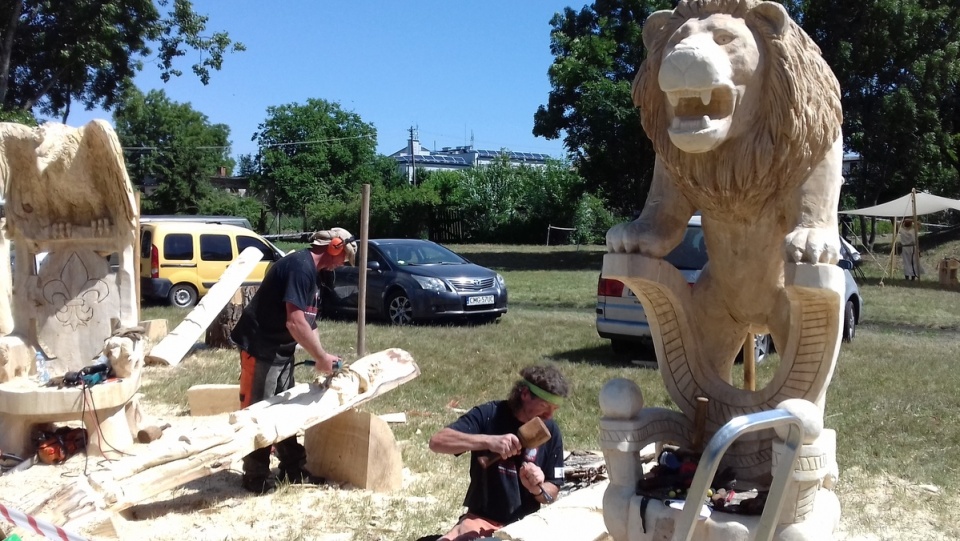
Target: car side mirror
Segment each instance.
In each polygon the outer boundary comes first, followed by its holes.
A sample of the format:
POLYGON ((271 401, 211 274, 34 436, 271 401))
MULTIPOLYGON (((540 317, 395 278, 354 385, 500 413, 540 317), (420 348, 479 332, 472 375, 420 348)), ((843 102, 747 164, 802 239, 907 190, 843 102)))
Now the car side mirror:
POLYGON ((367 269, 371 271, 378 271, 380 270, 380 266, 379 262, 375 261, 368 261, 367 264, 367 269))
POLYGON ((840 259, 837 264, 841 268, 849 271, 853 270, 854 266, 853 262, 847 259, 840 259))

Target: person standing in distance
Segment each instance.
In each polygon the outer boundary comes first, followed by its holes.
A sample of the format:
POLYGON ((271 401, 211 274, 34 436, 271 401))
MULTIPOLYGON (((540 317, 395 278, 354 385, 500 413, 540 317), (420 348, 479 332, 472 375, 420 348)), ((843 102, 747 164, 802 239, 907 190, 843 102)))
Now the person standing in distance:
POLYGON ((925 272, 920 261, 920 255, 918 243, 918 228, 911 218, 903 218, 898 234, 898 239, 901 245, 901 254, 905 278, 907 280, 917 280, 925 272))
MULTIPOLYGON (((294 352, 298 343, 315 362, 315 370, 321 374, 332 374, 341 367, 341 360, 324 349, 315 330, 319 302, 318 273, 322 270, 332 270, 343 265, 345 261, 354 262, 356 251, 355 238, 346 230, 339 227, 314 233, 308 248, 285 255, 270 267, 255 295, 244 309, 240 319, 231 333, 231 338, 240 350, 241 365, 240 386, 240 400, 242 408, 284 392, 294 386, 294 352)), ((277 486, 270 470, 270 446, 258 449, 244 457, 242 487, 258 495, 272 492, 277 486)), ((305 470, 306 452, 294 436, 274 445, 280 463, 279 479, 293 483, 318 482, 305 470)))
POLYGON ((441 537, 439 541, 465 541, 490 536, 493 532, 538 510, 544 504, 552 503, 557 497, 564 478, 562 434, 552 417, 569 393, 569 387, 561 373, 554 366, 527 366, 520 371, 521 379, 515 382, 506 400, 494 401, 476 406, 431 437, 429 447, 433 452, 458 455, 471 451, 470 482, 464 501, 467 511, 452 530, 441 537), (519 427, 535 417, 541 418, 550 432, 551 439, 536 449, 522 449, 518 434, 519 427), (491 453, 503 459, 484 469, 478 458, 491 453))

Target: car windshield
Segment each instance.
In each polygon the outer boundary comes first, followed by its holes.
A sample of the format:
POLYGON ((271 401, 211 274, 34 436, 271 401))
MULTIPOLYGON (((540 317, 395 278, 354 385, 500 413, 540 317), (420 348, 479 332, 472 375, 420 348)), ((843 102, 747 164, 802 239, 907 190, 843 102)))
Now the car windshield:
POLYGON ((399 266, 422 265, 455 265, 468 263, 464 259, 453 252, 437 244, 426 242, 398 242, 378 245, 380 250, 388 260, 399 266))
POLYGON ((703 234, 702 228, 698 226, 688 226, 683 241, 671 252, 664 258, 678 269, 683 270, 702 270, 707 261, 707 251, 703 234))

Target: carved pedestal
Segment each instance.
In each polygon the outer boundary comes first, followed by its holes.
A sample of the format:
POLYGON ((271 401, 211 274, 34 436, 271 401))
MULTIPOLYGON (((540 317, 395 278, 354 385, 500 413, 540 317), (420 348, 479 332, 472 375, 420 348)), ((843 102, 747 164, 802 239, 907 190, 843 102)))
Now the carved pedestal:
POLYGON ((129 408, 136 408, 133 399, 140 385, 140 371, 131 377, 99 384, 87 389, 73 388, 58 389, 36 386, 36 382, 26 378, 20 378, 0 385, 0 449, 19 455, 27 455, 33 452, 34 446, 30 439, 32 427, 38 424, 77 421, 82 421, 89 435, 87 452, 91 455, 115 458, 132 446, 137 429, 131 422, 135 415, 129 408))
MULTIPOLYGON (((780 365, 768 385, 755 391, 732 387, 717 367, 715 351, 703 346, 706 335, 714 330, 712 322, 697 318, 698 289, 689 287, 679 272, 667 262, 634 254, 606 254, 602 276, 623 281, 642 302, 649 321, 664 383, 681 411, 644 407, 641 391, 631 380, 619 379, 608 382, 601 392, 601 442, 611 482, 604 496, 604 518, 608 530, 615 541, 647 541, 672 538, 680 512, 653 499, 645 503, 635 492, 637 482, 643 475, 638 453, 648 443, 669 443, 692 449, 696 440, 697 397, 708 398, 704 423, 707 438, 734 417, 783 407, 804 420, 806 438, 794 476, 790 481, 775 540, 830 540, 839 521, 839 503, 830 490, 836 477, 835 433, 822 430, 822 400, 834 368, 840 342, 842 270, 834 265, 786 264, 783 293, 767 324, 780 329, 780 365)), ((739 478, 766 484, 776 463, 783 437, 769 430, 749 434, 736 440, 724 456, 720 469, 731 467, 739 478)), ((760 517, 715 513, 696 526, 693 540, 751 540, 760 517)))

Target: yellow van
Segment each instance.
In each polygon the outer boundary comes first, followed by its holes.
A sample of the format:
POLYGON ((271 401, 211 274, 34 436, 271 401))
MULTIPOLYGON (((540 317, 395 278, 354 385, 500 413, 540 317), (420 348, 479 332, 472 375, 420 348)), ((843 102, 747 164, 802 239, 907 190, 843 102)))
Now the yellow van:
POLYGON ((141 263, 141 294, 144 298, 167 299, 172 306, 183 307, 192 306, 217 282, 228 265, 247 247, 253 246, 263 251, 263 258, 243 285, 259 285, 269 265, 283 256, 282 252, 268 241, 251 230, 236 226, 216 223, 201 223, 181 221, 152 221, 141 225, 140 249, 141 263))

